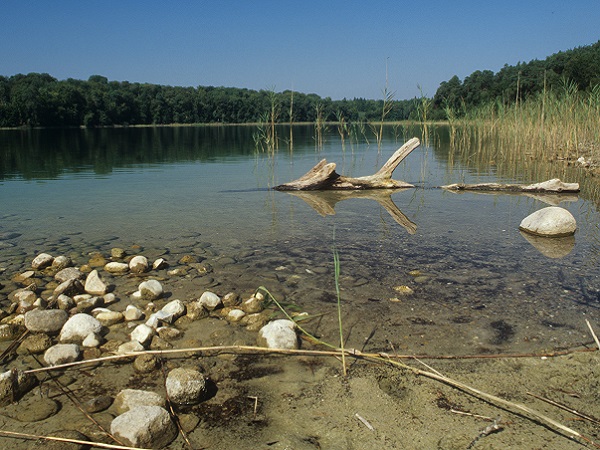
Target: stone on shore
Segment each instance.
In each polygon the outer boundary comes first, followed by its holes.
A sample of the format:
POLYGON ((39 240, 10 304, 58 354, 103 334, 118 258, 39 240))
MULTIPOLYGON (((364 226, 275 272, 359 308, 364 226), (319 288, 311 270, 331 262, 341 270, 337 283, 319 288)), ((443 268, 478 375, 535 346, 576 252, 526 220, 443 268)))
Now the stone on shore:
POLYGON ((68 315, 66 311, 59 309, 54 309, 50 310, 32 310, 25 313, 24 318, 25 327, 31 332, 38 333, 56 334, 60 332, 62 328, 68 319, 68 315))
POLYGON ((30 391, 38 382, 37 378, 33 375, 29 374, 17 369, 13 369, 0 374, 0 405, 5 405, 13 402, 21 398, 26 393, 30 391))
POLYGON ((298 349, 298 338, 295 329, 295 322, 285 319, 279 319, 268 323, 259 330, 257 340, 257 344, 260 346, 275 349, 298 349))
POLYGON ((108 290, 108 286, 104 283, 96 269, 93 269, 88 275, 85 282, 84 287, 85 290, 88 294, 102 296, 106 294, 108 290))
POLYGON ((190 368, 175 368, 169 372, 165 384, 168 396, 171 401, 179 405, 191 405, 199 403, 205 394, 206 390, 206 383, 204 375, 196 369, 190 368))
POLYGON ((162 297, 163 293, 163 288, 160 282, 156 280, 148 280, 141 283, 138 288, 138 291, 141 299, 148 301, 156 300, 162 297))
POLYGON ((78 268, 74 267, 66 267, 55 274, 54 278, 60 283, 64 282, 68 280, 77 279, 83 279, 84 275, 78 268))
POLYGON ((113 405, 118 414, 122 414, 134 408, 141 406, 155 406, 166 407, 166 400, 160 395, 154 392, 150 391, 134 389, 123 389, 115 396, 113 405))
POLYGON ((69 318, 61 330, 59 338, 60 342, 74 342, 81 343, 89 334, 96 333, 101 333, 102 329, 102 324, 95 318, 88 314, 82 313, 78 313, 69 318))
POLYGON ((117 274, 123 274, 129 272, 129 265, 125 263, 119 262, 109 262, 104 266, 104 270, 107 272, 117 274))
POLYGON ((53 366, 67 363, 76 361, 79 359, 81 352, 78 344, 56 344, 48 349, 44 354, 44 360, 49 366, 53 366))
POLYGON ((46 253, 41 253, 34 258, 31 264, 31 267, 36 270, 41 270, 47 267, 51 266, 52 263, 54 259, 54 257, 46 253))
POLYGON ((149 262, 145 256, 137 255, 132 258, 129 263, 129 270, 134 273, 142 273, 147 271, 149 267, 149 262))
POLYGON ((560 207, 553 206, 541 209, 526 217, 520 224, 519 229, 535 235, 547 237, 561 237, 573 235, 576 230, 576 221, 572 214, 567 210, 560 207))
POLYGON ((219 296, 212 292, 206 290, 197 301, 198 304, 204 307, 207 311, 212 311, 221 306, 222 306, 222 302, 219 296))
POLYGON ((111 434, 125 444, 136 447, 159 448, 165 447, 177 437, 178 431, 169 414, 165 409, 159 406, 139 406, 128 411, 116 417, 111 423, 111 434))

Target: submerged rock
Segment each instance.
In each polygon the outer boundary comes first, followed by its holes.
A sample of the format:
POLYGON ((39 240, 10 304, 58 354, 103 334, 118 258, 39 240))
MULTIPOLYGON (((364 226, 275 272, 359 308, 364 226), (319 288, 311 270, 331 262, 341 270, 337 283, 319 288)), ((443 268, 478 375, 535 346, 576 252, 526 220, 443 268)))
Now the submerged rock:
POLYGON ((34 258, 31 264, 31 267, 36 270, 41 270, 47 267, 51 266, 54 259, 54 257, 46 253, 41 253, 34 258))
POLYGON ((165 384, 169 399, 173 402, 180 405, 190 405, 199 403, 205 394, 206 390, 206 383, 204 375, 197 370, 192 368, 177 368, 170 371, 167 377, 165 384))
POLYGON ((259 346, 275 349, 296 349, 299 347, 298 342, 298 338, 295 329, 295 322, 285 319, 280 319, 270 322, 261 328, 258 333, 257 342, 259 346))
POLYGON ((526 217, 520 224, 519 229, 535 235, 547 237, 561 237, 573 235, 576 230, 576 221, 572 214, 567 210, 560 207, 553 206, 541 209, 526 217))

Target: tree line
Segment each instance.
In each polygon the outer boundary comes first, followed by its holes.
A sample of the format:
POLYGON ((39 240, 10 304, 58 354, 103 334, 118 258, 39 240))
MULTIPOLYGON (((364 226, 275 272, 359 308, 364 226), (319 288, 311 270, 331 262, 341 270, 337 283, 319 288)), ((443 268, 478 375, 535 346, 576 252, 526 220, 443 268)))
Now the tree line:
MULTIPOLYGON (((93 75, 86 81, 74 79, 58 80, 47 73, 30 73, 11 76, 0 76, 0 127, 38 126, 43 127, 86 127, 124 125, 148 125, 214 123, 254 123, 273 119, 271 115, 274 111, 278 123, 316 122, 318 113, 321 120, 333 120, 342 117, 347 121, 372 121, 381 119, 384 100, 371 100, 362 98, 334 100, 316 95, 289 91, 277 92, 268 89, 256 91, 242 88, 205 86, 191 87, 182 87, 123 81, 109 81, 105 76, 93 75)), ((386 115, 386 120, 404 120, 415 116, 416 100, 394 100, 392 111, 386 115)))
POLYGON ((455 75, 450 80, 442 82, 434 95, 432 105, 436 118, 445 118, 444 111, 449 108, 456 113, 463 113, 474 108, 493 102, 509 105, 531 98, 545 91, 561 89, 567 81, 574 84, 579 91, 592 91, 594 87, 600 84, 600 40, 594 44, 556 53, 543 60, 533 60, 529 62, 520 62, 515 65, 506 65, 496 73, 489 70, 478 70, 461 80, 455 75))

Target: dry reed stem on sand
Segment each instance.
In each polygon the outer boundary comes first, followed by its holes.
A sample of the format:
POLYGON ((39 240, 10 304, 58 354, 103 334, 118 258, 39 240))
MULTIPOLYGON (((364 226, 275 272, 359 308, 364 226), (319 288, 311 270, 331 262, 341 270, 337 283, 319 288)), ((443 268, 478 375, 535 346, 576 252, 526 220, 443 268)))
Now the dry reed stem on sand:
POLYGON ((586 323, 588 327, 599 350, 600 350, 600 341, 594 331, 589 321, 589 320, 586 319, 586 323))
POLYGON ((118 445, 107 444, 95 442, 49 436, 45 436, 0 430, 0 435, 4 435, 10 437, 28 439, 43 439, 49 441, 65 442, 66 443, 79 444, 92 447, 116 450, 152 450, 148 449, 118 445))
MULTIPOLYGON (((383 354, 371 354, 352 349, 346 349, 343 353, 348 357, 360 358, 369 361, 389 364, 409 371, 415 374, 441 382, 471 395, 507 409, 537 423, 542 422, 547 426, 562 435, 566 433, 567 437, 580 440, 599 448, 600 446, 580 433, 533 409, 523 404, 512 402, 480 390, 436 372, 417 369, 397 360, 393 360, 391 355, 383 354)), ((159 350, 151 350, 93 359, 26 371, 26 373, 33 373, 79 366, 134 357, 146 354, 157 354, 162 355, 195 352, 240 353, 323 356, 340 357, 342 353, 340 349, 328 351, 280 349, 272 349, 250 346, 218 346, 214 347, 202 347, 181 349, 159 350)))

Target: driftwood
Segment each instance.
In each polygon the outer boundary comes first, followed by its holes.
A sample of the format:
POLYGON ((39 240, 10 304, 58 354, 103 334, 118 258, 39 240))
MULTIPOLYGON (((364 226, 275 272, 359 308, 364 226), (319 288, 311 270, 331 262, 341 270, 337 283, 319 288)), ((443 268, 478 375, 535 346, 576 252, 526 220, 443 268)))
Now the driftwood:
POLYGON ((412 138, 393 154, 377 173, 367 176, 355 178, 342 176, 335 172, 336 163, 328 163, 324 158, 308 172, 297 180, 277 186, 273 189, 284 191, 331 190, 352 190, 375 189, 393 189, 415 187, 403 181, 398 181, 391 178, 393 172, 401 161, 420 145, 419 138, 412 138))
POLYGON ((417 225, 405 216, 392 200, 391 194, 397 192, 397 190, 378 190, 352 191, 347 190, 327 191, 289 191, 288 193, 302 199, 304 201, 322 216, 335 215, 335 205, 339 202, 351 198, 365 198, 377 201, 389 213, 392 218, 410 234, 414 234, 417 229, 417 225))
POLYGON ((552 179, 539 183, 526 185, 518 184, 503 184, 493 183, 471 184, 463 184, 463 183, 440 186, 444 189, 461 191, 463 190, 476 191, 494 191, 517 192, 542 192, 565 193, 572 193, 579 192, 579 183, 564 183, 559 179, 552 179))

